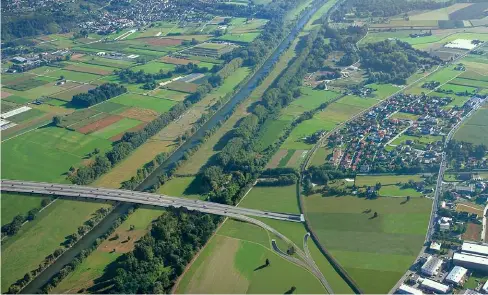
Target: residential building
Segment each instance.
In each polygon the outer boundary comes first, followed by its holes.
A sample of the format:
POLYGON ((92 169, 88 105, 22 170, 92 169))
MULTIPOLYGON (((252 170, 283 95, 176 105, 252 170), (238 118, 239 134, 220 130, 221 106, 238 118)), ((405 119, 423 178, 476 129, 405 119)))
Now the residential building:
POLYGON ((437 252, 440 252, 441 248, 441 243, 438 243, 434 241, 432 242, 431 243, 429 249, 437 252))
POLYGON ((432 276, 437 275, 439 271, 441 268, 443 262, 442 259, 436 257, 430 256, 429 256, 426 261, 422 266, 421 269, 421 273, 428 276, 432 276))
POLYGON ((455 266, 450 272, 446 278, 445 281, 456 285, 462 285, 466 276, 467 272, 467 269, 463 267, 459 266, 455 266))

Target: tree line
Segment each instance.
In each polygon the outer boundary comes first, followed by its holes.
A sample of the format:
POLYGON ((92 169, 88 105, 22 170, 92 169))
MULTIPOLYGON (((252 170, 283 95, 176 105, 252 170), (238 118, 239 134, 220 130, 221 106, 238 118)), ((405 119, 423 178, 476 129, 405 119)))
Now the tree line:
POLYGON ((80 107, 88 107, 104 101, 127 92, 127 89, 122 85, 114 83, 105 83, 95 88, 90 90, 86 93, 82 93, 74 95, 71 102, 74 105, 80 107))

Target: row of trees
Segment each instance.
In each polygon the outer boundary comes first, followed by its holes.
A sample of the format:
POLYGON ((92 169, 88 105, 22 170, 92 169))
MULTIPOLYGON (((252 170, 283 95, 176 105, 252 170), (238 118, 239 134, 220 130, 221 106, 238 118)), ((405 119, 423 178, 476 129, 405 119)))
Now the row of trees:
POLYGON ((350 0, 348 1, 344 1, 336 11, 332 14, 331 18, 336 21, 339 22, 343 21, 348 13, 352 13, 356 17, 388 17, 407 13, 413 10, 431 10, 449 6, 457 2, 454 0, 444 2, 440 2, 432 0, 413 0, 409 1, 399 0, 350 0))
POLYGON ((15 216, 11 222, 6 224, 1 227, 1 232, 2 238, 6 235, 11 236, 16 234, 20 229, 24 222, 34 220, 41 209, 47 206, 52 200, 48 198, 43 198, 40 204, 40 207, 31 209, 26 215, 24 215, 20 214, 15 216))
POLYGON ((134 71, 130 69, 124 69, 115 71, 115 73, 122 82, 133 84, 140 84, 144 83, 149 84, 156 83, 157 80, 168 79, 175 75, 179 75, 195 73, 204 73, 211 72, 215 73, 220 70, 221 65, 214 65, 211 70, 206 67, 198 67, 198 65, 191 63, 184 65, 178 65, 174 70, 170 71, 165 71, 162 69, 156 73, 146 73, 144 70, 134 71))
POLYGON ((80 107, 88 107, 104 101, 127 92, 127 89, 122 85, 114 83, 105 83, 95 88, 90 90, 86 93, 82 93, 74 95, 71 102, 74 105, 80 107))

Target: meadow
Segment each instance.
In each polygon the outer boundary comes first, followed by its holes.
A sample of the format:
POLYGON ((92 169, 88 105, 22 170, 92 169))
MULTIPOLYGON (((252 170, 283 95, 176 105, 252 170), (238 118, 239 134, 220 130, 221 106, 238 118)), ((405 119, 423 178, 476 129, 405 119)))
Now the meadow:
POLYGON ((25 215, 30 210, 36 208, 40 208, 43 197, 11 193, 2 193, 0 197, 2 205, 1 210, 1 226, 11 222, 15 216, 20 214, 25 215))
POLYGON ((151 73, 152 74, 159 73, 162 69, 164 73, 165 72, 171 71, 175 69, 177 67, 175 66, 176 65, 159 62, 153 61, 154 62, 150 62, 143 65, 139 65, 131 68, 131 70, 135 71, 136 72, 142 70, 147 73, 151 73))
POLYGON ((153 97, 130 93, 124 94, 111 99, 110 102, 112 102, 128 106, 135 107, 139 107, 148 109, 153 110, 160 113, 163 113, 169 110, 176 103, 170 100, 153 97))
POLYGON ((480 109, 460 127, 458 131, 455 133, 454 138, 456 140, 474 143, 475 144, 483 144, 488 145, 488 109, 480 109))
POLYGON ((108 139, 127 130, 137 126, 143 122, 134 119, 124 118, 123 119, 106 127, 91 133, 91 135, 102 138, 107 139, 108 139))
POLYGON ((387 293, 414 261, 424 241, 426 227, 429 219, 431 204, 430 199, 416 198, 402 204, 403 199, 391 198, 380 198, 373 200, 368 200, 350 196, 340 197, 323 197, 319 195, 305 197, 305 212, 312 228, 318 236, 321 243, 327 248, 365 293, 387 293), (378 212, 378 217, 372 218, 373 212, 378 212))
POLYGON ((4 293, 12 283, 24 276, 25 273, 38 267, 38 266, 46 256, 52 253, 65 239, 65 237, 77 231, 78 226, 81 225, 84 220, 88 220, 95 211, 102 207, 107 207, 110 205, 106 204, 87 202, 82 202, 67 200, 58 200, 38 215, 35 221, 29 223, 22 227, 20 231, 14 236, 6 240, 2 245, 1 255, 2 277, 1 288, 4 293))
MULTIPOLYGON (((211 239, 181 279, 176 289, 176 293, 271 293, 286 292, 291 286, 295 286, 298 293, 324 293, 325 291, 315 277, 305 270, 279 257, 271 250, 270 239, 275 237, 263 229, 254 225, 234 220, 228 219, 211 239), (271 265, 256 271, 259 266, 263 265, 265 259, 270 259, 271 265)), ((279 210, 298 210, 295 185, 286 187, 254 187, 242 201, 240 206, 279 210), (262 203, 267 205, 261 207, 262 203)), ((352 291, 338 275, 312 241, 309 241, 309 248, 313 258, 324 275, 337 293, 351 293, 352 291)), ((303 224, 265 219, 263 221, 291 239, 296 244, 301 247, 306 232, 303 224)), ((282 241, 277 241, 282 250, 286 246, 282 241)))
POLYGON ((190 176, 188 177, 174 177, 168 181, 163 184, 158 191, 159 193, 171 196, 182 197, 193 199, 203 199, 202 195, 198 194, 198 184, 195 184, 195 177, 190 176))
POLYGON ((18 137, 2 142, 2 157, 9 161, 2 161, 3 178, 53 182, 65 182, 65 174, 72 165, 79 165, 82 160, 88 153, 92 152, 95 148, 99 148, 102 152, 108 149, 111 145, 110 141, 68 130, 63 128, 51 127, 40 128, 18 137))

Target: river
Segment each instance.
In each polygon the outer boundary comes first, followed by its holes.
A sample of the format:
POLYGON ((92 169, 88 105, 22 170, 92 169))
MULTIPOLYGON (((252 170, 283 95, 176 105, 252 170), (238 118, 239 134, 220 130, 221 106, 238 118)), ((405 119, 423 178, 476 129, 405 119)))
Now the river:
MULTIPOLYGON (((293 28, 288 35, 268 58, 261 67, 236 94, 232 97, 230 101, 225 105, 209 120, 183 144, 160 166, 147 177, 136 189, 140 191, 148 189, 158 181, 158 176, 163 174, 169 167, 182 158, 185 152, 197 145, 204 136, 207 130, 214 128, 220 121, 225 119, 239 103, 246 99, 257 86, 260 80, 266 77, 283 52, 287 49, 311 17, 321 6, 317 4, 305 12, 295 24, 293 28)), ((94 243, 96 239, 109 230, 115 220, 130 209, 132 204, 120 204, 87 234, 78 241, 73 247, 68 250, 38 276, 27 285, 21 292, 23 294, 29 294, 40 293, 41 288, 48 282, 50 278, 61 270, 65 265, 69 263, 83 250, 90 247, 94 243)), ((318 0, 318 4, 323 2, 318 0)))

